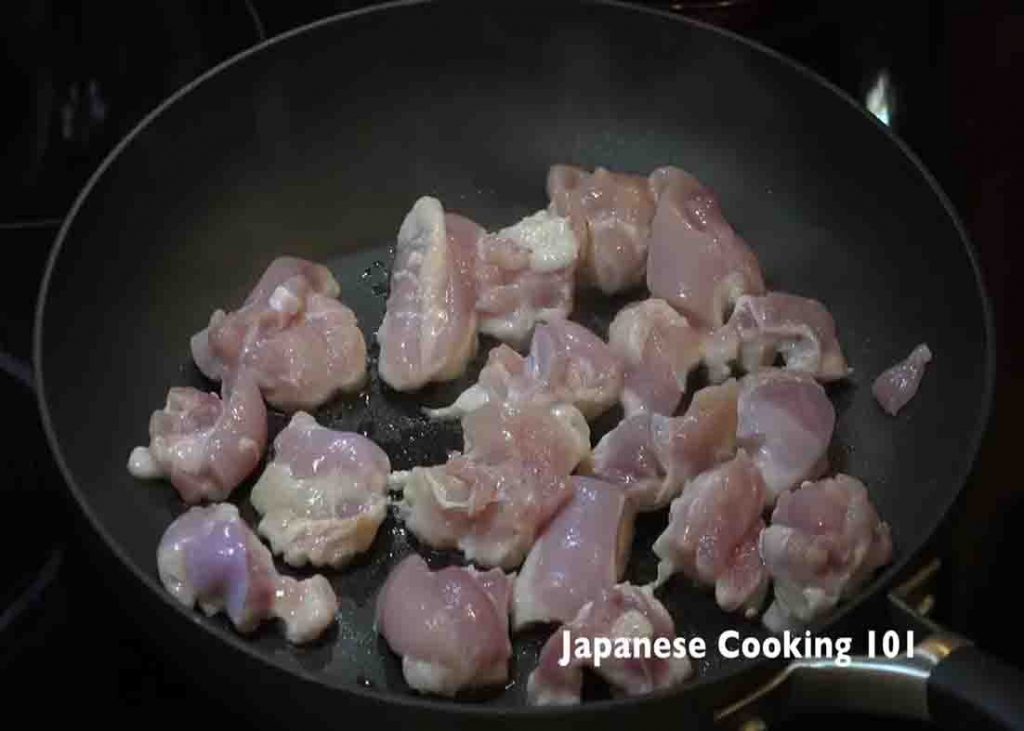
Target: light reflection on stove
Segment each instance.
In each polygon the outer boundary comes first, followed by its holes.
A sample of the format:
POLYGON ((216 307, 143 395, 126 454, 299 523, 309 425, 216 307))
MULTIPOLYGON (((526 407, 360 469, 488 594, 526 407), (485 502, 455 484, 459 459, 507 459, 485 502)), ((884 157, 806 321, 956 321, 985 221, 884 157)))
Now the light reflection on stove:
POLYGON ((866 94, 865 103, 868 110, 884 124, 892 126, 895 113, 895 102, 890 81, 888 69, 882 69, 866 94))

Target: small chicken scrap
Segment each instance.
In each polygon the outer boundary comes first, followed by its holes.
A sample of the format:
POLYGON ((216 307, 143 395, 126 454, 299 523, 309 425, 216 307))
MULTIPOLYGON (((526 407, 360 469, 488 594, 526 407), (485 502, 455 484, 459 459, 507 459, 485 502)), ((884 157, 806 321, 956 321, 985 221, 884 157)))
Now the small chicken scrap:
POLYGON ((527 698, 530 705, 569 705, 581 703, 583 670, 588 667, 605 680, 616 695, 637 696, 680 684, 690 677, 693 671, 689 659, 673 652, 667 659, 650 652, 631 653, 631 657, 583 658, 571 652, 568 665, 561 664, 567 641, 571 646, 580 639, 593 643, 594 638, 652 643, 658 640, 668 640, 670 647, 677 636, 672 616, 648 588, 624 583, 602 591, 600 595, 584 605, 572 621, 565 624, 548 639, 541 652, 537 667, 530 675, 527 682, 527 698))
POLYGON ((287 640, 293 643, 304 643, 317 638, 333 623, 338 607, 337 597, 328 581, 321 574, 300 581, 277 573, 270 553, 241 518, 236 507, 228 502, 204 507, 193 507, 173 522, 164 534, 157 551, 158 572, 163 585, 177 601, 188 607, 198 605, 208 617, 223 611, 240 633, 252 632, 264 620, 276 618, 283 621, 287 640))
POLYGON ((267 444, 267 410, 251 372, 243 371, 222 383, 223 398, 191 387, 172 387, 168 392, 165 407, 152 413, 149 425, 150 444, 133 448, 128 461, 128 471, 135 477, 143 479, 168 478, 184 502, 192 504, 205 500, 224 501, 235 488, 256 469, 267 444))
POLYGON ((748 617, 755 616, 762 604, 768 587, 768 575, 758 549, 758 543, 764 524, 761 516, 765 498, 765 488, 760 472, 744 451, 740 450, 734 459, 695 478, 671 504, 668 526, 653 544, 653 551, 660 559, 656 584, 661 584, 679 570, 698 584, 714 587, 717 604, 726 612, 741 611, 748 617))
POLYGON ((735 454, 736 445, 738 384, 732 379, 723 384, 704 388, 696 392, 690 406, 684 415, 672 418, 656 413, 642 412, 626 418, 602 438, 593 452, 591 470, 595 476, 623 487, 635 509, 642 511, 655 510, 665 506, 682 491, 687 481, 735 454))
POLYGON ((815 482, 806 482, 797 490, 780 495, 768 526, 760 536, 760 553, 774 584, 774 600, 763 617, 764 624, 772 631, 800 630, 829 611, 842 599, 850 596, 869 579, 873 572, 891 560, 892 544, 889 526, 879 518, 863 483, 844 473, 815 482))
POLYGON ((462 393, 450 407, 425 411, 434 419, 460 418, 487 403, 506 401, 530 401, 553 404, 564 403, 573 405, 589 420, 602 414, 616 402, 622 387, 622 367, 618 358, 605 342, 583 326, 565 319, 558 319, 538 326, 534 331, 529 354, 525 358, 506 345, 500 345, 490 351, 487 362, 479 374, 477 383, 462 393))
POLYGON ((514 630, 534 623, 571 621, 583 605, 620 581, 624 572, 632 538, 633 512, 622 489, 618 486, 588 477, 573 477, 573 495, 544 529, 532 547, 515 582, 512 607, 514 630))
POLYGON ((452 696, 462 689, 500 685, 507 680, 511 646, 508 633, 508 614, 513 578, 497 569, 478 571, 470 567, 449 567, 432 573, 421 556, 411 555, 399 563, 387 578, 377 598, 375 626, 393 651, 402 657, 403 674, 409 686, 421 692, 452 696))
POLYGON ((469 560, 484 566, 498 566, 509 569, 521 563, 540 530, 572 495, 571 472, 590 454, 589 429, 583 416, 575 407, 565 404, 550 406, 532 402, 490 402, 463 417, 464 453, 453 453, 445 464, 431 467, 416 467, 405 473, 392 473, 392 487, 404 492, 398 510, 408 529, 423 542, 437 549, 459 548, 469 560))
POLYGON ((915 347, 907 358, 891 367, 877 377, 872 386, 872 393, 883 410, 891 416, 895 416, 914 396, 917 392, 927 364, 932 360, 932 353, 927 344, 922 343, 915 347))
POLYGON ((312 565, 339 568, 370 547, 387 512, 387 489, 390 463, 385 451, 360 434, 335 431, 321 426, 308 413, 298 411, 274 440, 274 457, 252 489, 250 501, 261 517, 258 532, 269 541, 273 550, 292 566, 312 565))
POLYGON ((336 299, 340 291, 339 285, 326 267, 293 257, 280 257, 272 262, 241 307, 233 312, 214 311, 207 328, 192 336, 191 348, 194 361, 203 374, 214 381, 229 378, 243 368, 251 371, 268 403, 287 412, 317 407, 339 393, 349 393, 359 390, 366 381, 366 345, 353 312, 336 299))

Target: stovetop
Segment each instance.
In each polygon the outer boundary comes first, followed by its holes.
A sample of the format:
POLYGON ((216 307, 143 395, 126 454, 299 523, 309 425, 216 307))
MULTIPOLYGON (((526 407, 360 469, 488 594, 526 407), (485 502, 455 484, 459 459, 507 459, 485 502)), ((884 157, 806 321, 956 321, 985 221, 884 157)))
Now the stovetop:
MULTIPOLYGON (((0 531, 0 672, 10 699, 42 687, 67 689, 67 701, 84 700, 103 711, 104 720, 147 721, 154 713, 183 722, 199 713, 208 721, 232 718, 231 702, 168 671, 147 638, 146 622, 122 615, 69 532, 68 504, 59 474, 49 458, 31 393, 30 340, 35 294, 55 232, 74 195, 104 155, 148 110, 195 75, 258 41, 323 16, 368 4, 342 0, 282 3, 271 0, 144 2, 119 6, 80 2, 11 2, 4 6, 12 73, 5 86, 9 112, 3 120, 4 159, 0 208, 0 240, 4 245, 7 281, 0 291, 0 398, 15 435, 8 437, 0 495, 7 514, 29 529, 0 531)), ((742 0, 724 3, 649 2, 724 25, 801 61, 856 98, 909 143, 951 196, 976 241, 995 306, 1001 363, 995 418, 975 476, 953 516, 928 549, 942 560, 934 613, 939 620, 1008 660, 1019 658, 1024 642, 1007 631, 1013 618, 1010 603, 1001 601, 999 577, 1016 571, 1010 533, 1024 515, 1024 502, 1004 476, 1012 453, 1010 421, 1024 402, 1021 386, 1008 376, 1021 346, 1009 338, 1012 292, 1009 272, 1021 256, 1009 244, 1008 213, 1024 202, 1021 118, 1009 100, 1024 69, 1024 12, 994 2, 981 9, 957 2, 879 1, 742 0)), ((35 707, 37 719, 50 709, 35 707)))

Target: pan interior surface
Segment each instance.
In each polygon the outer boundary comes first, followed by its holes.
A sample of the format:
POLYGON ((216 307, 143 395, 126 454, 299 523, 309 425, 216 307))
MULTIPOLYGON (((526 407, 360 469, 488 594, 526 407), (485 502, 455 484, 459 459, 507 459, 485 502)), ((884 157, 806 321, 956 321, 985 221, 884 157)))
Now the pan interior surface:
MULTIPOLYGON (((848 383, 829 388, 839 415, 832 465, 863 480, 893 532, 897 565, 925 541, 950 505, 970 468, 988 411, 992 346, 983 294, 963 234, 929 178, 886 132, 831 89, 787 62, 723 33, 618 6, 564 4, 534 14, 512 3, 452 3, 406 6, 322 23, 246 55, 196 85, 144 125, 96 178, 68 219, 48 275, 37 335, 37 363, 50 435, 80 504, 114 549, 159 591, 154 552, 161 534, 183 508, 168 483, 138 483, 124 468, 131 447, 145 441, 147 420, 172 385, 210 386, 189 361, 188 340, 217 307, 235 308, 272 257, 289 253, 329 264, 370 343, 383 314, 393 239, 401 219, 418 196, 428 194, 489 228, 504 226, 546 205, 544 174, 555 161, 641 173, 663 164, 683 166, 717 193, 728 219, 760 258, 770 287, 819 299, 830 307, 854 374, 848 383), (922 341, 936 354, 915 400, 897 419, 884 415, 870 396, 871 379, 922 341)), ((407 694, 399 662, 372 630, 374 594, 395 561, 418 549, 437 567, 458 557, 422 551, 391 516, 368 554, 341 572, 326 571, 341 599, 338 628, 310 647, 290 648, 272 625, 243 640, 265 660, 334 685, 407 694)), ((358 397, 337 399, 315 413, 322 424, 365 433, 386 449, 395 469, 439 461, 462 444, 457 428, 429 423, 419 407, 443 404, 474 380, 488 342, 473 368, 461 380, 406 397, 386 391, 375 378, 358 397)), ((758 634, 758 625, 718 611, 711 596, 678 577, 661 593, 681 632, 714 640, 727 627, 758 634)), ((516 637, 512 679, 507 689, 469 698, 483 704, 520 705, 544 632, 516 637)), ((665 511, 639 519, 629 579, 643 583, 655 576, 650 544, 665 525, 665 511)), ((603 334, 617 307, 643 293, 612 300, 583 295, 575 317, 603 334)), ((699 677, 715 680, 741 668, 712 654, 697 667, 699 677)), ((226 640, 233 631, 217 617, 200 621, 226 640)), ((251 521, 247 483, 231 497, 251 521)), ((273 415, 273 434, 287 419, 273 415)))

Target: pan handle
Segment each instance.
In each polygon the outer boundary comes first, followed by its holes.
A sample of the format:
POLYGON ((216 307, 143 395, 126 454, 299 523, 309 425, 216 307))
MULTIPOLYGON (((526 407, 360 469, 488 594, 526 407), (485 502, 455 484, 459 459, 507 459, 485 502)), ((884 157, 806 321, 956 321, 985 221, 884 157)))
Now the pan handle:
POLYGON ((951 633, 942 632, 931 636, 916 646, 912 657, 896 659, 852 657, 848 664, 840 665, 831 660, 803 660, 790 663, 781 673, 750 695, 717 712, 714 718, 720 727, 742 730, 766 728, 765 719, 804 713, 833 713, 843 711, 875 715, 894 716, 929 721, 947 729, 1024 729, 1024 673, 982 652, 967 640, 951 633))
POLYGON ((927 699, 929 718, 945 728, 998 729, 1024 729, 1024 673, 968 643, 964 643, 938 660, 927 678, 927 699))

